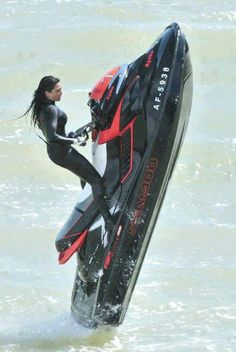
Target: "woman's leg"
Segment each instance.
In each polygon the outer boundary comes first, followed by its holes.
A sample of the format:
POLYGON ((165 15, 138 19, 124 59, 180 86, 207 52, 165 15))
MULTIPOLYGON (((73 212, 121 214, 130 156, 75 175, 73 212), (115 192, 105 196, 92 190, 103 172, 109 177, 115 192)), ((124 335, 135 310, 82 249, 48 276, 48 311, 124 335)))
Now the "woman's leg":
POLYGON ((100 175, 91 163, 82 155, 78 151, 73 148, 71 148, 67 155, 65 164, 65 168, 69 170, 75 174, 80 177, 91 185, 94 199, 97 203, 99 209, 105 221, 105 226, 107 231, 112 231, 115 224, 112 216, 106 203, 102 189, 102 179, 100 175))

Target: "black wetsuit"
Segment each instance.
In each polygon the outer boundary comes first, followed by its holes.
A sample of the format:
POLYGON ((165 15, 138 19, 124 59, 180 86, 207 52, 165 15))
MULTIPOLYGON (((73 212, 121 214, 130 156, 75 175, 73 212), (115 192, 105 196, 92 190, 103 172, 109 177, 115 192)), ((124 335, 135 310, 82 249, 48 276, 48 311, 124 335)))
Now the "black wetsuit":
POLYGON ((67 115, 56 106, 54 102, 48 100, 42 108, 39 114, 40 127, 46 139, 47 147, 47 151, 50 159, 56 164, 69 170, 91 185, 94 199, 97 203, 99 209, 105 221, 107 230, 111 230, 114 226, 114 222, 103 196, 102 183, 102 179, 100 175, 89 161, 75 149, 71 145, 75 142, 75 138, 68 138, 65 131, 65 126, 67 122, 67 115))

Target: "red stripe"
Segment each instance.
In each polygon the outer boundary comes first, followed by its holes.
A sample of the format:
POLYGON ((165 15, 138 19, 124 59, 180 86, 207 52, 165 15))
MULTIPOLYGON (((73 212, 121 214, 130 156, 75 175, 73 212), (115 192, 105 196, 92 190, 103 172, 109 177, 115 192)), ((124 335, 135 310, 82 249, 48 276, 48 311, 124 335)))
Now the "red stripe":
POLYGON ((104 264, 104 268, 107 270, 109 266, 111 260, 112 254, 110 250, 107 256, 104 264))
POLYGON ((106 143, 116 137, 120 135, 120 116, 121 108, 123 101, 123 99, 122 99, 115 114, 112 124, 110 128, 102 131, 100 132, 98 140, 98 144, 101 144, 106 143))
POLYGON ((127 125, 125 129, 124 128, 122 132, 121 136, 122 135, 130 128, 131 135, 130 152, 130 166, 128 171, 126 175, 121 179, 121 183, 123 183, 129 175, 131 173, 133 165, 133 131, 134 123, 136 120, 137 116, 135 117, 134 117, 132 121, 127 125))
MULTIPOLYGON (((121 135, 126 129, 126 127, 124 130, 120 131, 120 127, 121 109, 122 105, 124 98, 124 96, 121 100, 117 110, 114 116, 114 118, 111 127, 108 129, 101 131, 98 138, 98 144, 101 144, 106 143, 116 137, 121 135)), ((128 90, 131 85, 138 79, 139 79, 139 76, 136 76, 127 89, 128 90)))
POLYGON ((117 249, 118 243, 118 242, 120 239, 120 237, 122 229, 122 225, 119 225, 116 235, 115 240, 112 247, 110 251, 109 251, 104 263, 104 269, 107 270, 110 264, 112 257, 117 249))
POLYGON ((70 258, 78 249, 82 247, 83 244, 88 233, 88 230, 85 230, 84 232, 80 234, 79 238, 67 249, 64 251, 59 253, 59 264, 63 264, 67 262, 70 258))

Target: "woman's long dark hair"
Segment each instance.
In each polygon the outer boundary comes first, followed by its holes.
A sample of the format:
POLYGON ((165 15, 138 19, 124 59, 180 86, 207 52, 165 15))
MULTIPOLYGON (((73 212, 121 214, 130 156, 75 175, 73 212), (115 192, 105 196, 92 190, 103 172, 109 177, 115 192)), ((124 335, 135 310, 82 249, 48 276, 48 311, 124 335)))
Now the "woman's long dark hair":
POLYGON ((33 99, 29 107, 26 112, 22 115, 22 117, 29 114, 31 111, 31 122, 34 127, 40 127, 39 116, 39 114, 40 110, 47 100, 47 98, 45 94, 45 91, 51 92, 55 85, 61 81, 57 78, 53 76, 45 76, 40 80, 39 85, 35 92, 34 91, 33 99))

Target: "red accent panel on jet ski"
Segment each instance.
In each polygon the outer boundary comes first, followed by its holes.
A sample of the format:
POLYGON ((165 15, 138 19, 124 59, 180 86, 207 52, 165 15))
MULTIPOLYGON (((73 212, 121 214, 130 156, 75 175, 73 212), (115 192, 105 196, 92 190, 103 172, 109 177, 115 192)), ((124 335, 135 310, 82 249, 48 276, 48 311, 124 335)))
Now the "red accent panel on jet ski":
POLYGON ((81 248, 83 244, 88 233, 88 230, 85 230, 79 237, 69 248, 64 251, 59 253, 59 264, 63 264, 67 262, 74 253, 80 248, 81 248))
POLYGON ((119 225, 118 229, 116 234, 114 243, 111 249, 108 253, 104 263, 104 269, 106 269, 107 270, 110 264, 112 258, 117 249, 120 238, 121 233, 122 229, 122 225, 119 225))
POLYGON ((120 116, 123 99, 122 99, 115 114, 112 124, 110 128, 102 131, 100 132, 98 140, 98 144, 101 144, 106 143, 116 137, 120 135, 120 116))
POLYGON ((109 266, 111 260, 112 254, 110 250, 107 256, 104 264, 104 268, 107 270, 109 266))
MULTIPOLYGON (((123 183, 127 178, 131 172, 132 171, 133 161, 133 144, 134 136, 133 129, 135 121, 137 117, 135 117, 123 130, 121 134, 121 136, 124 136, 127 132, 129 129, 130 133, 130 151, 128 151, 130 157, 129 158, 129 167, 127 171, 124 175, 122 175, 121 183, 123 183)), ((123 152, 121 149, 121 154, 122 156, 123 152)), ((121 143, 121 147, 122 149, 122 145, 121 143)))
POLYGON ((121 66, 118 66, 110 70, 99 80, 91 91, 89 95, 90 95, 90 99, 101 99, 105 92, 111 80, 118 71, 120 67, 121 66))

